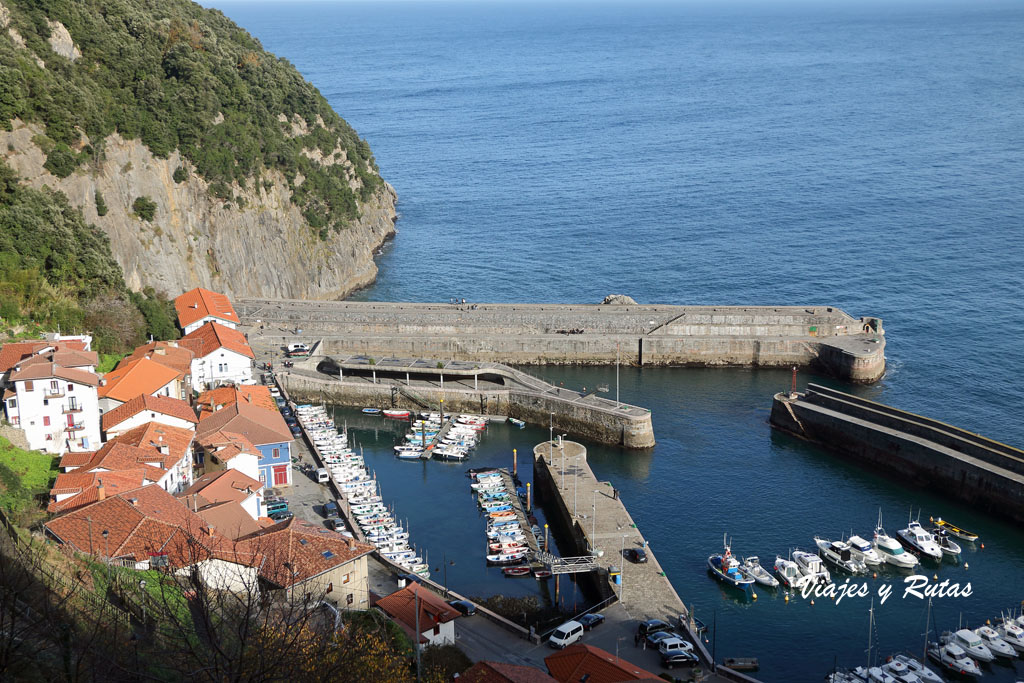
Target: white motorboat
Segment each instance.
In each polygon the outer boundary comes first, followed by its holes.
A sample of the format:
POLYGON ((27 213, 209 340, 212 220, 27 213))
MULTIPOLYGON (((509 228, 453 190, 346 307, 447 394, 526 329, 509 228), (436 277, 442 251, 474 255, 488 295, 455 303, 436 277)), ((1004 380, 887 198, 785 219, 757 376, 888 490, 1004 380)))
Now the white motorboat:
POLYGON ((832 541, 815 536, 814 541, 819 550, 819 555, 824 559, 840 569, 853 574, 864 574, 868 571, 866 564, 853 556, 850 546, 845 541, 832 541))
POLYGON ((942 677, 913 657, 905 654, 897 654, 892 657, 882 667, 896 678, 900 683, 913 683, 915 679, 924 683, 942 683, 942 677))
POLYGON ((898 530, 898 537, 905 547, 913 553, 923 558, 928 558, 937 561, 941 561, 943 556, 942 550, 932 535, 927 531, 916 521, 911 521, 906 528, 898 530))
POLYGON ((1002 638, 996 630, 989 626, 985 625, 978 628, 974 629, 974 633, 981 638, 983 642, 995 656, 1009 658, 1015 658, 1018 651, 1002 638))
POLYGON ((852 557, 862 562, 869 567, 883 564, 884 560, 875 549, 871 543, 857 535, 853 535, 846 541, 850 549, 852 557))
POLYGON ((861 680, 867 683, 899 683, 895 677, 877 666, 871 667, 856 667, 852 673, 861 680))
POLYGON ((934 527, 931 532, 937 543, 945 556, 958 559, 962 552, 962 547, 957 543, 953 539, 947 530, 941 527, 934 527))
POLYGON ((831 582, 831 577, 829 571, 824 566, 820 558, 815 554, 799 550, 795 550, 792 554, 793 560, 798 566, 803 574, 809 577, 812 584, 827 584, 831 582))
POLYGON ((1019 652, 1024 652, 1024 628, 1015 620, 1008 617, 1004 617, 1002 623, 995 628, 1001 638, 1019 652))
POLYGON ((774 588, 779 587, 779 581, 768 572, 765 568, 761 566, 757 556, 751 556, 744 559, 738 568, 743 575, 753 579, 759 584, 774 588))
POLYGON ((939 665, 941 669, 963 676, 980 677, 982 673, 976 662, 968 656, 964 649, 954 643, 943 644, 931 643, 927 649, 928 656, 939 665))
POLYGON ((940 641, 944 643, 954 644, 960 647, 973 659, 984 662, 990 662, 994 660, 995 656, 979 636, 974 632, 966 628, 962 628, 955 632, 946 632, 941 636, 940 641))
POLYGON ((864 680, 859 676, 851 672, 843 671, 837 671, 828 675, 826 678, 826 683, 864 683, 864 680))
POLYGON ((782 585, 790 589, 799 590, 803 588, 806 584, 810 582, 810 577, 804 574, 796 563, 790 560, 777 556, 773 568, 782 585))
POLYGON ((879 524, 876 528, 874 536, 874 548, 886 563, 902 568, 912 569, 920 563, 917 557, 905 551, 902 545, 898 541, 887 534, 881 524, 881 513, 879 519, 879 524))

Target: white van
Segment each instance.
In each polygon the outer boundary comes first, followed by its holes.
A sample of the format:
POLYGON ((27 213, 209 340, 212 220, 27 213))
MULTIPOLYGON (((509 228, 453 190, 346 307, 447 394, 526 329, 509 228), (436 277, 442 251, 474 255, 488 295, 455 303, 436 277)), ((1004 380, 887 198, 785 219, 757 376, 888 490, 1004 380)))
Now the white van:
POLYGON ((317 482, 320 483, 327 483, 329 480, 329 476, 328 472, 326 468, 320 468, 316 470, 317 482))
POLYGON ((292 343, 287 346, 287 355, 290 357, 309 355, 309 347, 304 343, 292 343))
POLYGON ((570 620, 554 630, 549 637, 548 643, 551 648, 562 649, 576 642, 582 637, 583 631, 583 625, 578 621, 570 620))

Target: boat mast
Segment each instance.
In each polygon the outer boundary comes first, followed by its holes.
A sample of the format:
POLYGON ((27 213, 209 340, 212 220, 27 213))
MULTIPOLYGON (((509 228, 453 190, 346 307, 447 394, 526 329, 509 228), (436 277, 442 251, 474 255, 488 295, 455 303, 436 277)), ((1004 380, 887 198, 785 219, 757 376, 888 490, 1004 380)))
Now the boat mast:
POLYGON ((926 630, 924 636, 924 647, 922 659, 922 663, 927 661, 927 653, 928 637, 930 633, 930 628, 929 624, 930 616, 930 612, 932 604, 932 598, 929 597, 927 606, 926 617, 926 630))
POLYGON ((867 668, 870 669, 871 665, 872 638, 873 632, 873 599, 872 597, 869 613, 869 631, 868 636, 867 659, 867 668))

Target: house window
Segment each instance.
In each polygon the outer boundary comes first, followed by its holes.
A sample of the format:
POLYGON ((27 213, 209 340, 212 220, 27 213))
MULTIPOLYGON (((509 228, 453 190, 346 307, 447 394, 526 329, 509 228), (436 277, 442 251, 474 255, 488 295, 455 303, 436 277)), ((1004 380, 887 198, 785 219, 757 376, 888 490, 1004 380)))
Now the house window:
POLYGON ((353 604, 354 600, 354 594, 350 593, 348 593, 346 599, 346 604, 350 605, 353 604))
POLYGON ((332 592, 333 590, 333 582, 330 582, 327 587, 325 592, 328 593, 332 592))
POLYGON ((346 573, 343 579, 343 583, 348 584, 351 578, 351 573, 346 573))
POLYGON ((12 409, 17 407, 17 403, 16 398, 12 398, 8 400, 8 406, 11 410, 12 409))
POLYGON ((436 636, 440 635, 440 624, 434 625, 433 634, 436 636))
POLYGON ((25 390, 29 392, 30 392, 34 391, 34 382, 32 381, 26 381, 25 384, 25 390))
POLYGON ((280 448, 274 448, 272 451, 272 455, 273 459, 276 459, 280 458, 280 448))
POLYGON ((260 481, 265 487, 266 483, 266 472, 263 470, 261 470, 259 476, 260 481))
POLYGON ((49 426, 50 424, 50 417, 48 416, 43 416, 43 426, 49 426))
POLYGON ((51 380, 50 385, 50 389, 52 393, 59 393, 59 382, 56 380, 51 380))

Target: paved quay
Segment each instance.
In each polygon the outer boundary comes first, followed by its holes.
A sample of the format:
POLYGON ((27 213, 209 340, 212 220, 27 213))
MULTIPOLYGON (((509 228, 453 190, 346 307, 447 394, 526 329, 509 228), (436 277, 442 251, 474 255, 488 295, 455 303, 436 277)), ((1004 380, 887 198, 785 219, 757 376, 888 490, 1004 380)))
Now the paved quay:
POLYGON ((875 317, 856 318, 832 306, 717 306, 542 304, 436 304, 238 299, 235 306, 244 322, 285 344, 302 337, 323 340, 326 353, 377 356, 430 356, 462 360, 525 364, 608 364, 722 366, 814 366, 854 382, 877 382, 885 370, 883 321, 875 317))

